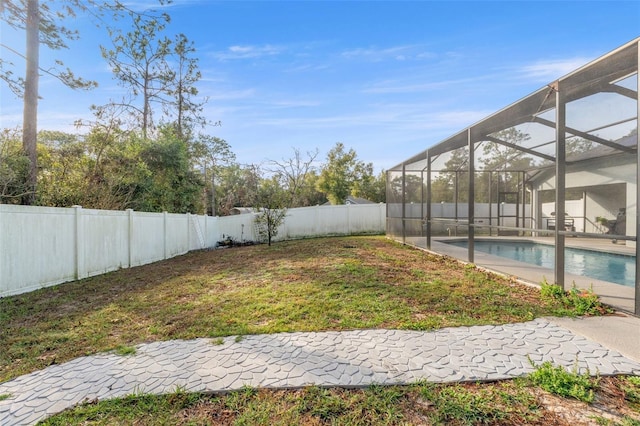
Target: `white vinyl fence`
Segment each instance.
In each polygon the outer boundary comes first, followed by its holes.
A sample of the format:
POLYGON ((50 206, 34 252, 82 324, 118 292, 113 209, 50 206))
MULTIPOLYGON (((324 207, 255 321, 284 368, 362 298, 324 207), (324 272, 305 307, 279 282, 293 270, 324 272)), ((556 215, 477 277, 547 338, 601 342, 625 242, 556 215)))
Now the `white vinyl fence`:
MULTIPOLYGON (((59 208, 6 205, 0 204, 0 297, 18 294, 119 269, 142 265, 183 254, 189 251, 216 247, 217 242, 230 238, 237 242, 257 241, 253 214, 219 217, 182 214, 154 213, 84 209, 80 207, 59 208)), ((319 236, 381 233, 385 231, 386 212, 384 204, 321 206, 290 209, 275 241, 319 236)))

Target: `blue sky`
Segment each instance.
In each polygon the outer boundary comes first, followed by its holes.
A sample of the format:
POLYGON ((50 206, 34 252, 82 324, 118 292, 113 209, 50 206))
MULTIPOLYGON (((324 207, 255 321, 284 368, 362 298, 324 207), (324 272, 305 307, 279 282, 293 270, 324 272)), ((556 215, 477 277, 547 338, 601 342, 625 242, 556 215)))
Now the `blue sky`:
MULTIPOLYGON (((373 163, 377 172, 388 168, 523 97, 576 68, 640 36, 640 1, 297 1, 233 1, 177 0, 164 10, 172 16, 166 35, 183 33, 195 43, 203 77, 198 88, 209 100, 204 112, 211 121, 221 121, 223 126, 207 128, 207 133, 227 140, 240 163, 258 163, 292 157, 294 147, 303 152, 319 149, 321 161, 338 141, 355 150, 361 160, 373 163)), ((75 132, 73 121, 90 117, 89 105, 106 103, 122 92, 100 55, 99 46, 110 43, 103 30, 96 29, 87 18, 79 17, 68 24, 80 31, 81 39, 70 43, 70 50, 40 52, 43 67, 59 58, 79 75, 99 81, 99 88, 89 92, 74 92, 47 75, 40 80, 39 128, 75 132)), ((21 124, 22 103, 3 86, 0 90, 1 127, 12 127, 21 124)), ((23 50, 24 36, 2 25, 2 43, 23 50)), ((0 49, 3 58, 18 61, 5 48, 0 49)), ((140 9, 153 1, 129 1, 140 9)))

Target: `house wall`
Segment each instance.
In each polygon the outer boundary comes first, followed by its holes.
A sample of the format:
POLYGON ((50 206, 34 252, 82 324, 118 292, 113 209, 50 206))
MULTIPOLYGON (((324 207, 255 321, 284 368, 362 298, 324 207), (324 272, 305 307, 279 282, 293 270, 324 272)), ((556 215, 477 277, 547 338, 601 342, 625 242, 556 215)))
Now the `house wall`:
MULTIPOLYGON (((0 297, 22 293, 123 268, 142 265, 183 254, 189 251, 216 247, 218 242, 230 238, 236 241, 257 241, 253 214, 219 217, 201 216, 186 214, 151 213, 128 211, 110 211, 75 208, 57 208, 5 205, 0 204, 0 297)), ((385 232, 385 204, 324 206, 288 210, 284 223, 279 230, 276 241, 296 238, 385 232)))
MULTIPOLYGON (((595 221, 595 216, 601 215, 610 218, 615 218, 619 208, 625 207, 627 218, 635 218, 636 212, 636 174, 635 155, 622 155, 602 160, 598 159, 580 163, 580 167, 576 166, 568 166, 566 173, 566 189, 583 188, 586 193, 586 208, 587 222, 584 226, 585 232, 600 232, 603 230, 588 221, 595 221)), ((544 178, 534 182, 532 187, 533 191, 550 190, 555 189, 555 176, 549 172, 544 178)), ((631 236, 636 235, 635 220, 627 220, 626 227, 626 235, 631 236)), ((628 241, 626 245, 635 246, 635 242, 628 241)))

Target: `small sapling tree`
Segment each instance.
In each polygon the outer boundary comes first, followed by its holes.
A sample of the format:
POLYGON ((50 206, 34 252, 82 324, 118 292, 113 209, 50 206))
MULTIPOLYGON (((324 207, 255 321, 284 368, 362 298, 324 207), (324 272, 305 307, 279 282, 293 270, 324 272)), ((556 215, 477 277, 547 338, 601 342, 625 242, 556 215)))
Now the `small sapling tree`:
POLYGON ((255 218, 255 223, 258 236, 262 242, 266 241, 270 247, 273 238, 277 236, 279 227, 283 224, 286 216, 286 207, 289 202, 286 191, 280 186, 276 178, 263 180, 258 188, 257 201, 256 207, 258 212, 255 218))

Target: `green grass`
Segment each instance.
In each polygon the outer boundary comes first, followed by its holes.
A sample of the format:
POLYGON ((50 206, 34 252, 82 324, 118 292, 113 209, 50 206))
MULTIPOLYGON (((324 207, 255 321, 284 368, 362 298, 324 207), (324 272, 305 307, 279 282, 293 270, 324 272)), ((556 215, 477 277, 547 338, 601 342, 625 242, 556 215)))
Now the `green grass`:
POLYGON ((640 376, 630 376, 623 378, 622 390, 625 392, 625 398, 633 408, 640 412, 640 376))
POLYGON ((224 343, 224 339, 221 337, 217 337, 219 338, 211 339, 210 343, 217 346, 225 344, 224 343))
POLYGON ((519 380, 474 387, 465 386, 460 384, 447 385, 425 384, 420 387, 420 394, 432 407, 427 416, 433 424, 462 424, 466 425, 489 424, 524 424, 535 420, 540 417, 538 404, 535 397, 525 386, 523 381, 519 380))
POLYGON ((554 366, 551 362, 547 362, 535 367, 535 371, 529 375, 530 381, 545 390, 551 393, 564 397, 570 397, 590 404, 594 398, 594 393, 599 381, 599 377, 592 377, 588 371, 581 373, 577 372, 577 367, 570 371, 561 366, 554 366))
POLYGON ((606 395, 624 395, 611 403, 607 413, 616 415, 617 420, 606 419, 598 415, 599 411, 587 412, 591 405, 576 401, 572 396, 555 404, 566 404, 561 411, 545 405, 547 400, 540 398, 540 387, 528 378, 488 383, 439 384, 423 382, 405 386, 372 386, 363 389, 323 388, 315 386, 291 390, 270 390, 247 387, 227 394, 207 394, 187 393, 180 389, 169 395, 134 395, 118 399, 87 403, 42 421, 40 425, 134 425, 144 426, 167 425, 396 425, 545 425, 573 426, 590 417, 597 425, 638 426, 640 417, 640 409, 628 403, 636 397, 630 395, 629 390, 640 391, 640 377, 606 377, 607 391, 601 391, 596 381, 594 389, 602 402, 606 395), (574 412, 580 414, 577 421, 572 416, 574 412))
POLYGON ((395 243, 383 237, 346 237, 303 240, 222 250, 196 252, 158 263, 111 273, 26 294, 0 299, 0 382, 80 356, 121 348, 133 348, 139 343, 172 339, 213 338, 264 333, 382 328, 429 330, 443 327, 518 322, 546 315, 565 315, 570 312, 559 300, 542 300, 539 291, 471 267, 462 267, 458 262, 395 243))
POLYGON ((112 351, 118 355, 123 356, 135 355, 137 351, 135 347, 124 345, 120 345, 112 351))
POLYGON ((487 386, 437 385, 425 383, 408 386, 372 386, 365 389, 350 390, 338 388, 326 389, 314 386, 292 391, 272 391, 247 388, 224 395, 211 395, 178 393, 164 396, 135 396, 93 404, 87 404, 44 421, 41 425, 112 425, 126 424, 151 425, 176 424, 179 419, 188 419, 188 424, 285 425, 310 425, 325 424, 348 425, 391 425, 414 424, 420 419, 426 424, 456 424, 460 425, 497 424, 507 421, 531 421, 540 417, 535 399, 521 384, 504 382, 487 386))
MULTIPOLYGON (((124 356, 134 354, 136 344, 151 341, 208 337, 213 345, 224 344, 227 335, 240 342, 244 335, 264 333, 382 328, 429 330, 443 327, 520 322, 547 315, 576 315, 578 311, 604 313, 586 292, 566 293, 550 286, 541 291, 458 262, 395 243, 381 237, 348 237, 307 240, 195 253, 150 265, 116 272, 23 295, 0 299, 0 382, 37 369, 83 355, 112 350, 124 356)), ((384 425, 429 424, 465 425, 488 424, 571 424, 571 420, 561 419, 546 411, 534 390, 551 382, 561 389, 573 387, 562 382, 551 365, 538 368, 539 378, 484 384, 443 384, 421 383, 409 386, 372 386, 366 389, 316 388, 277 391, 249 388, 223 395, 190 394, 179 389, 170 395, 158 396, 136 394, 125 398, 85 404, 42 422, 47 425, 167 425, 179 424, 290 425, 384 425)), ((619 392, 625 394, 625 403, 640 416, 640 378, 620 378, 619 392)), ((634 425, 634 417, 626 416, 622 421, 634 425)), ((583 376, 566 372, 575 379, 583 376)))

